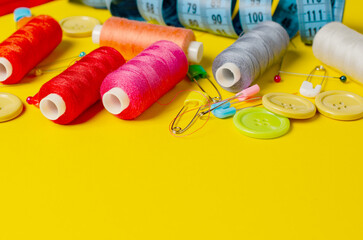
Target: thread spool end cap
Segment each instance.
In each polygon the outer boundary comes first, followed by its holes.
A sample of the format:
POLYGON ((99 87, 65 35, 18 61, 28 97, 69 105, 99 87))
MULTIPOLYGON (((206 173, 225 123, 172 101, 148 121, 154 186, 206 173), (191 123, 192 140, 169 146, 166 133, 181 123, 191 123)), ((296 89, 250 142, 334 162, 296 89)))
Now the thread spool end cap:
POLYGON ((100 38, 103 25, 99 25, 99 24, 95 26, 92 32, 92 39, 93 43, 98 44, 100 43, 100 38))
POLYGON ((114 87, 103 95, 102 100, 103 104, 106 109, 106 110, 115 115, 119 114, 129 106, 130 102, 130 100, 128 96, 121 88, 115 87, 114 87))
POLYGON ((191 62, 199 64, 202 59, 203 55, 204 48, 202 42, 195 41, 191 41, 188 47, 187 53, 187 57, 190 63, 191 62))
POLYGON ((217 69, 215 76, 218 83, 223 87, 230 87, 237 83, 241 77, 241 73, 239 68, 236 64, 232 63, 226 63, 217 69))
POLYGON ((0 82, 2 82, 9 78, 12 74, 13 70, 12 65, 6 58, 2 57, 0 57, 0 82))
POLYGON ((66 106, 64 101, 62 97, 60 95, 52 93, 48 95, 40 101, 39 107, 41 112, 47 119, 52 120, 56 120, 64 114, 66 110, 66 106))

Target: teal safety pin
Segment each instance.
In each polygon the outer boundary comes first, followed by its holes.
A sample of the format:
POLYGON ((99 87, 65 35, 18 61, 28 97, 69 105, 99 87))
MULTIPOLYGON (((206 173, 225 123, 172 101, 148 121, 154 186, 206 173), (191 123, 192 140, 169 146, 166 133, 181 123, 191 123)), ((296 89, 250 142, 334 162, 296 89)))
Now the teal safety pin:
POLYGON ((192 91, 187 97, 185 101, 184 100, 184 105, 172 122, 170 129, 174 134, 181 134, 188 130, 197 119, 199 116, 199 112, 204 108, 208 101, 208 96, 206 93, 200 92, 192 91), (183 113, 187 112, 187 110, 192 108, 196 108, 199 107, 191 120, 187 125, 186 127, 182 128, 178 126, 175 126, 177 119, 180 118, 183 113))
POLYGON ((228 102, 226 104, 222 104, 218 105, 219 103, 214 104, 210 107, 214 109, 212 112, 215 117, 223 119, 226 118, 233 116, 238 111, 246 108, 255 107, 263 104, 260 104, 262 103, 251 106, 241 108, 237 108, 232 106, 234 104, 238 104, 242 102, 258 100, 261 100, 261 97, 257 97, 255 98, 247 99, 243 101, 235 102, 232 103, 228 102))
POLYGON ((221 101, 222 99, 221 95, 217 88, 209 78, 208 74, 207 73, 201 65, 190 65, 189 67, 188 74, 187 74, 190 80, 195 82, 202 91, 207 94, 212 101, 215 102, 221 101), (218 95, 218 97, 211 97, 211 95, 207 93, 199 83, 198 81, 201 79, 207 79, 214 88, 218 95))
POLYGON ((247 88, 236 94, 232 97, 226 99, 220 102, 213 104, 211 108, 207 110, 200 113, 199 115, 202 116, 216 109, 229 104, 230 107, 230 101, 237 99, 241 102, 249 100, 253 100, 252 99, 251 97, 257 94, 260 90, 260 89, 259 85, 256 84, 252 86, 248 88, 247 88))

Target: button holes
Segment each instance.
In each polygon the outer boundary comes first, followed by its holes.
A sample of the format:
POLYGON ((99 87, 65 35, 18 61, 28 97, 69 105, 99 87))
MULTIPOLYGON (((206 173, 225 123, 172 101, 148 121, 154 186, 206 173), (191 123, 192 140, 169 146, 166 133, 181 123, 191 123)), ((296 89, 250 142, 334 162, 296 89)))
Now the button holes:
POLYGON ((339 107, 336 109, 341 110, 341 108, 339 107))
POLYGON ((269 120, 265 118, 266 119, 263 119, 264 122, 268 122, 269 120))
POLYGON ((332 105, 335 107, 338 105, 334 104, 332 105))
POLYGON ((263 124, 259 123, 254 124, 257 126, 261 126, 263 124))
POLYGON ((253 120, 256 122, 260 122, 262 120, 258 119, 253 120))
POLYGON ((347 108, 346 104, 345 106, 344 104, 344 108, 347 108))
POLYGON ((264 122, 266 123, 263 123, 264 126, 267 126, 271 124, 264 122))

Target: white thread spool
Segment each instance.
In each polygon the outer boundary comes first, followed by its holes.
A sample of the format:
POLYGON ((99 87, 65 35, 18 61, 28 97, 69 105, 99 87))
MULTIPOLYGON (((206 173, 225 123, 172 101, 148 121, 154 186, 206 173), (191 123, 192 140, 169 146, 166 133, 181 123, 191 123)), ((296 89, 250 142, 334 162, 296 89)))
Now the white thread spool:
POLYGON ((313 52, 316 58, 328 65, 339 70, 345 74, 363 83, 363 67, 362 69, 363 61, 362 57, 363 55, 363 35, 351 29, 339 22, 331 22, 323 27, 316 35, 313 42, 313 52))

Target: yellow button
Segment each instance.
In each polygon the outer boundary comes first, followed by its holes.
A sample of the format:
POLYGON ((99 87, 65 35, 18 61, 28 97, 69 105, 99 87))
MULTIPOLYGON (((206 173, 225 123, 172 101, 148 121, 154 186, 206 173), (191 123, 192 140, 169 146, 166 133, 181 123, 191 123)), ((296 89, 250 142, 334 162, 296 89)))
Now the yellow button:
POLYGON ((65 34, 72 37, 88 37, 92 35, 93 30, 96 25, 101 24, 99 20, 95 18, 86 16, 75 16, 71 17, 65 18, 60 21, 60 24, 65 34))
POLYGON ((328 117, 339 120, 355 120, 363 117, 363 97, 360 96, 354 93, 349 92, 345 91, 333 90, 335 91, 329 91, 321 93, 315 98, 315 103, 320 113, 328 117))
POLYGON ((14 94, 0 92, 0 122, 3 122, 8 121, 16 117, 21 113, 23 109, 23 105, 21 101, 17 96, 13 95, 14 94))
POLYGON ((295 95, 287 93, 269 93, 263 96, 262 102, 265 108, 272 112, 285 117, 296 119, 307 119, 312 117, 316 114, 316 109, 314 104, 308 100, 302 97, 295 95))

